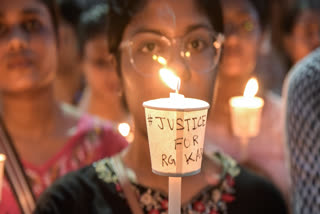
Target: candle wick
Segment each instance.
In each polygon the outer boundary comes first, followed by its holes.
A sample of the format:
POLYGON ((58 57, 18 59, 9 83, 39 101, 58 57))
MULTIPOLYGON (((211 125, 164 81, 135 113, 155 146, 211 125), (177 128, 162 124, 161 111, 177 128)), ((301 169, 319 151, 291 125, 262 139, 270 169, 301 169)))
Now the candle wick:
POLYGON ((181 82, 180 78, 178 78, 176 90, 175 92, 178 94, 179 94, 180 86, 181 86, 181 82))

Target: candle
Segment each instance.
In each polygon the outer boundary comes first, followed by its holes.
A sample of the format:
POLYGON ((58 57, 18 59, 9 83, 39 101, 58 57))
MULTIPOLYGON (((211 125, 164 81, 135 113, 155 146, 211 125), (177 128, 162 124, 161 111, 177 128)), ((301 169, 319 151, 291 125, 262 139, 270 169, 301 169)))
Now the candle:
POLYGON ((0 154, 0 201, 1 203, 2 194, 2 190, 4 175, 4 166, 6 158, 7 157, 3 154, 0 154))
POLYGON ((202 160, 205 131, 207 116, 209 105, 207 102, 198 99, 186 98, 181 94, 179 94, 180 84, 180 80, 169 68, 164 68, 159 71, 161 78, 175 93, 170 93, 169 98, 163 98, 147 101, 143 103, 145 111, 152 170, 156 174, 169 177, 169 214, 179 214, 181 209, 181 177, 194 175, 200 172, 202 160))
POLYGON ((258 93, 258 83, 255 78, 251 78, 247 84, 244 92, 244 96, 232 97, 230 100, 231 120, 233 132, 235 135, 241 138, 248 138, 257 136, 259 132, 260 128, 260 121, 262 109, 264 105, 264 99, 254 96, 258 93))

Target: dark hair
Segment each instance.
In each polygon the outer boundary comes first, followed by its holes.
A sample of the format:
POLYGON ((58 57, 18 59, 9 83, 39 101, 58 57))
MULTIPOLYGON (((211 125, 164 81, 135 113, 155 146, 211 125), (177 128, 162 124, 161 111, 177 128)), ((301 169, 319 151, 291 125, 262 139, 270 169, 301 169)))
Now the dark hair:
POLYGON ((253 7, 257 13, 259 20, 260 25, 262 30, 265 30, 271 20, 270 21, 270 16, 272 9, 272 0, 248 0, 248 1, 253 7))
POLYGON ((51 17, 51 19, 54 29, 55 36, 58 41, 58 27, 59 23, 58 18, 59 17, 57 5, 55 1, 56 0, 38 0, 45 5, 48 10, 51 17))
MULTIPOLYGON (((122 40, 123 34, 126 27, 130 22, 133 16, 147 4, 147 0, 110 0, 110 15, 109 15, 107 35, 110 52, 119 57, 119 46, 122 40)), ((221 5, 219 0, 194 0, 200 10, 206 14, 215 31, 223 33, 223 23, 222 10, 221 5)))
POLYGON ((56 0, 57 3, 59 8, 60 16, 62 19, 64 21, 70 25, 76 33, 78 23, 82 12, 83 12, 83 8, 81 2, 78 0, 56 0))
POLYGON ((286 34, 291 34, 298 19, 303 10, 302 8, 298 7, 298 5, 295 5, 287 9, 283 18, 282 25, 283 33, 286 34))
POLYGON ((93 6, 88 10, 81 15, 78 28, 78 44, 81 57, 82 55, 83 57, 84 49, 85 45, 87 41, 101 35, 105 36, 107 32, 107 16, 109 9, 109 8, 108 4, 101 3, 93 6))
POLYGON ((318 1, 316 0, 309 0, 307 1, 297 1, 287 9, 284 13, 284 14, 281 26, 282 26, 283 32, 285 34, 291 34, 297 22, 300 15, 306 10, 320 10, 320 5, 318 1))

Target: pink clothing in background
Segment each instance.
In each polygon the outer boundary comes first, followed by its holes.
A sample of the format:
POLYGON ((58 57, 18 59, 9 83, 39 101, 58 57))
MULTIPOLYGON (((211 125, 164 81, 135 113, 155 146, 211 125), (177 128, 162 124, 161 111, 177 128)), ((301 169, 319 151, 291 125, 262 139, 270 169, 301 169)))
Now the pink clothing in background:
MULTIPOLYGON (((42 165, 35 165, 22 160, 24 166, 34 193, 37 197, 58 178, 71 171, 73 171, 105 157, 111 156, 119 152, 127 146, 126 140, 115 132, 113 130, 112 125, 99 123, 89 116, 83 116, 80 120, 73 135, 72 136, 61 150, 42 165)), ((0 214, 20 214, 19 206, 16 201, 12 191, 7 180, 5 180, 2 191, 2 199, 0 203, 0 214)))

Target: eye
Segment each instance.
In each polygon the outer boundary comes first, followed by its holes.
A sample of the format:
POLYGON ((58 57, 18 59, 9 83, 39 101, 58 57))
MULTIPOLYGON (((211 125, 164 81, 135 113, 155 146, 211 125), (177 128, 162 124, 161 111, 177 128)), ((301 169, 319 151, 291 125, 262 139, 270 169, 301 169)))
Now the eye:
POLYGON ((141 52, 146 53, 152 53, 156 52, 158 48, 155 42, 149 42, 144 44, 143 44, 141 48, 141 52))
POLYGON ((254 29, 254 23, 249 20, 245 21, 243 24, 243 28, 248 32, 252 32, 254 29))
POLYGON ((36 32, 40 30, 42 26, 41 22, 39 20, 35 19, 32 19, 28 20, 23 23, 23 27, 26 31, 31 32, 36 32))
POLYGON ((7 31, 7 26, 5 24, 1 23, 0 24, 0 35, 2 35, 6 33, 7 31))
POLYGON ((104 67, 108 66, 109 63, 107 62, 109 61, 103 58, 99 58, 94 60, 94 64, 99 67, 104 67))
POLYGON ((207 45, 207 43, 203 40, 199 39, 195 39, 191 41, 187 44, 187 49, 191 51, 202 51, 207 45))

